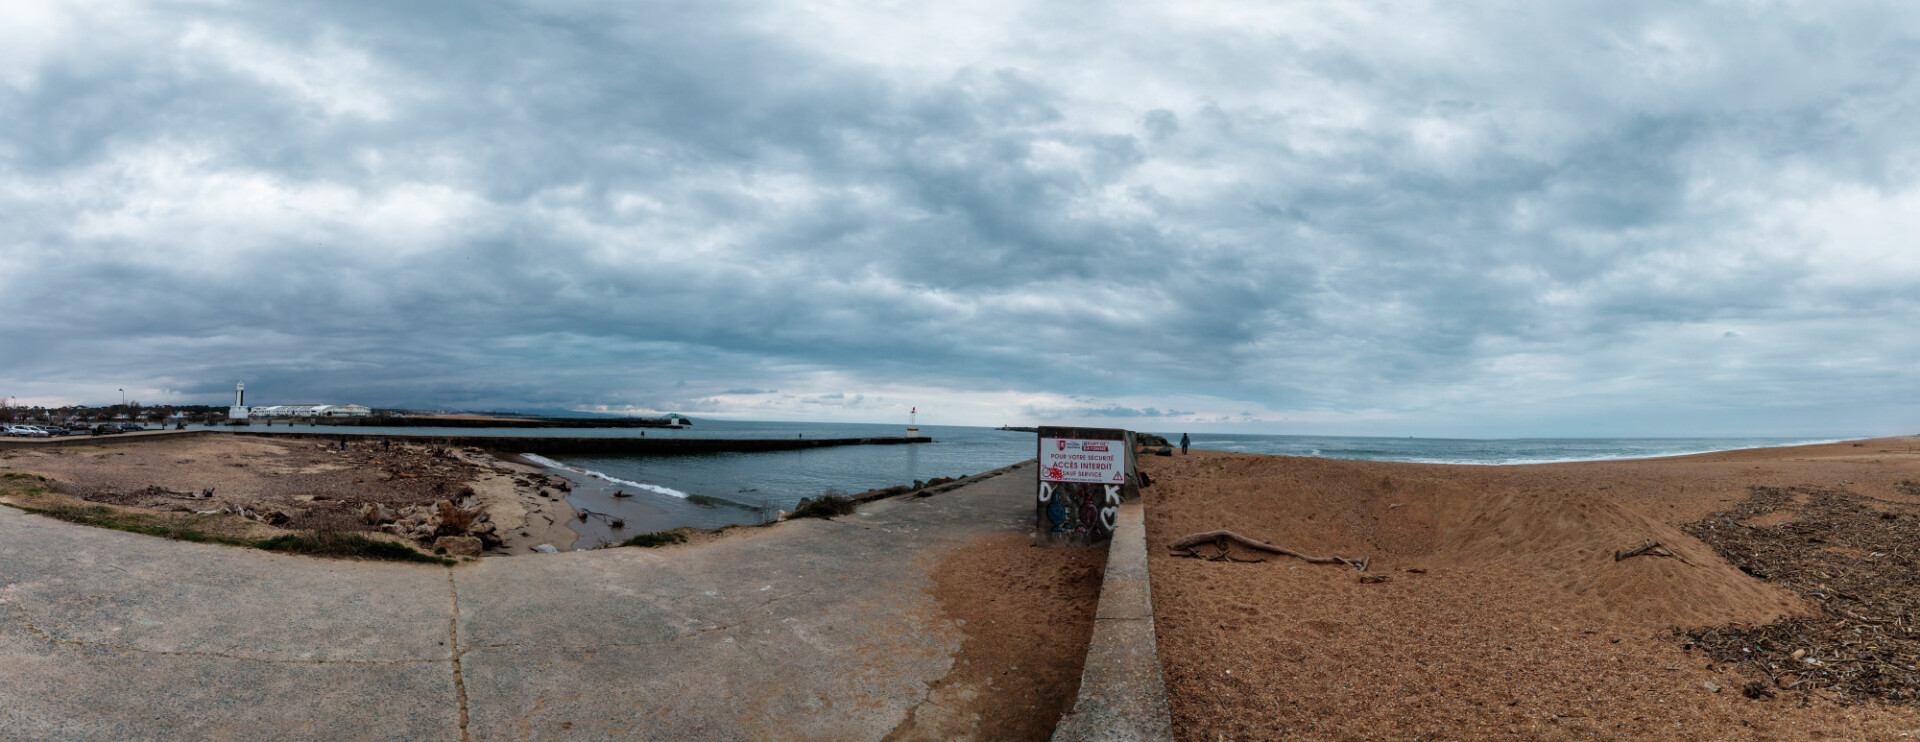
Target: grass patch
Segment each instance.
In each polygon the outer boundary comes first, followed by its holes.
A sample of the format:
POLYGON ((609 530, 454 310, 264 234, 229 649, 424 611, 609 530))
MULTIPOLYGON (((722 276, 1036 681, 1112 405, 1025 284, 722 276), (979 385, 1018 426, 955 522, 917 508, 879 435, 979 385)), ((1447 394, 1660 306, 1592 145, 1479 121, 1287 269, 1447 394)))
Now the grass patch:
POLYGON ((202 516, 191 519, 164 519, 152 515, 122 511, 100 505, 87 506, 56 503, 39 507, 15 505, 18 509, 26 512, 84 525, 165 538, 200 543, 216 543, 238 546, 255 546, 252 540, 210 533, 198 526, 209 516, 202 516))
POLYGON ((851 498, 840 494, 829 492, 818 497, 801 499, 788 518, 815 518, 830 519, 834 517, 854 513, 858 503, 851 498))
POLYGON ((676 531, 661 531, 659 532, 645 533, 634 536, 617 545, 621 547, 643 547, 648 548, 687 542, 686 534, 676 531))
POLYGON ((286 534, 254 542, 253 546, 264 550, 330 557, 370 559, 454 565, 455 560, 423 553, 403 544, 385 540, 370 538, 362 534, 350 532, 314 531, 297 534, 286 534))

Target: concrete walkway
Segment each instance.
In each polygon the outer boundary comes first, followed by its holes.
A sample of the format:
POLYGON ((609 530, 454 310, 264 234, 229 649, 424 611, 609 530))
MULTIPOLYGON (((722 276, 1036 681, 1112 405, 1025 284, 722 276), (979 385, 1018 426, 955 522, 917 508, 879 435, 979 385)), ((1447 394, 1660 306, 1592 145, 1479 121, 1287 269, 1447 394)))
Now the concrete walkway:
POLYGON ((936 497, 878 501, 837 522, 803 520, 694 548, 622 549, 490 559, 454 568, 318 560, 81 527, 0 507, 0 737, 9 740, 128 740, 881 739, 927 698, 929 684, 947 675, 963 638, 927 593, 927 572, 942 549, 996 530, 1031 530, 1033 469, 1029 466, 936 497))

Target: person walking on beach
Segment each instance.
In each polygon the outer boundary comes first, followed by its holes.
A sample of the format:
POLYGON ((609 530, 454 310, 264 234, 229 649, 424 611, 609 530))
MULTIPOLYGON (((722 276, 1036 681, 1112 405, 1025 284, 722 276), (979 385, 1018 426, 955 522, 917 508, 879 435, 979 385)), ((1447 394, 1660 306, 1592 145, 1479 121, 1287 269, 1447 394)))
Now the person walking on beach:
POLYGON ((1183 433, 1180 444, 1182 455, 1187 455, 1190 444, 1190 440, 1187 434, 1183 433))

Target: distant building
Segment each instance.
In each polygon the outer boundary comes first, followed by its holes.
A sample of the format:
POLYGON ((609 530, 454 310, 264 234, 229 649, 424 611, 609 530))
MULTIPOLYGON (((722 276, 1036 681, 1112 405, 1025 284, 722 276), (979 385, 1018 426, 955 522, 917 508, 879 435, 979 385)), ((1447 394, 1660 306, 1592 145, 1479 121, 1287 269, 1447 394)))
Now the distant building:
POLYGON ((250 408, 249 413, 252 418, 300 418, 323 417, 358 417, 371 415, 372 410, 364 406, 352 404, 342 405, 307 404, 260 406, 250 408))
POLYGON ((260 418, 285 418, 314 417, 319 409, 327 406, 316 404, 298 404, 294 405, 283 405, 257 406, 250 408, 249 413, 251 417, 260 418))

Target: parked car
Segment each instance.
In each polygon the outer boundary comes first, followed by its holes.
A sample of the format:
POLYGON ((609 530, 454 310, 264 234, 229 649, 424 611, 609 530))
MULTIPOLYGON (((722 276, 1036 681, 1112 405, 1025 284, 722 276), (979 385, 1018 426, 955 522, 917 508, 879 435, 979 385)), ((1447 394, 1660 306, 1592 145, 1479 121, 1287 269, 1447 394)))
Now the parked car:
POLYGON ((117 426, 121 432, 138 432, 147 430, 147 428, 139 424, 124 423, 117 426))
POLYGON ((4 431, 6 435, 24 437, 49 437, 51 434, 46 430, 33 425, 17 424, 5 426, 4 431))

